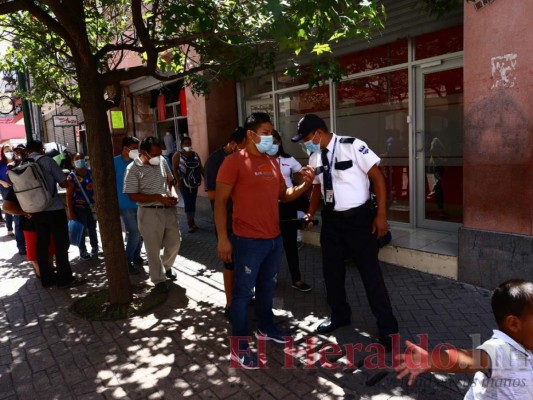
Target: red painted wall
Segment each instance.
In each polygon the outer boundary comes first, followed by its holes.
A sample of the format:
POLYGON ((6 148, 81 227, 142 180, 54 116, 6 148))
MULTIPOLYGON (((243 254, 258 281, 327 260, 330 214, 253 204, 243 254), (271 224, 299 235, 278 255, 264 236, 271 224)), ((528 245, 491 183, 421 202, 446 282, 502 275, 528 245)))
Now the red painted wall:
POLYGON ((531 235, 533 231, 533 38, 532 29, 533 1, 513 0, 496 0, 491 4, 477 11, 472 3, 465 3, 464 44, 465 119, 464 138, 464 226, 468 228, 531 235))

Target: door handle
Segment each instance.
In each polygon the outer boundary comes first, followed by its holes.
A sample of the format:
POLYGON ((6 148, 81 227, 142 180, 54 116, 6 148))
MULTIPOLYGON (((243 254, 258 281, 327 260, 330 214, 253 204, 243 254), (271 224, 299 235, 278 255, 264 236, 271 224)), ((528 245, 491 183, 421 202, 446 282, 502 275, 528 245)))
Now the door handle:
POLYGON ((424 131, 416 131, 416 149, 417 157, 416 155, 417 160, 419 158, 419 154, 424 152, 424 141, 423 139, 424 131))

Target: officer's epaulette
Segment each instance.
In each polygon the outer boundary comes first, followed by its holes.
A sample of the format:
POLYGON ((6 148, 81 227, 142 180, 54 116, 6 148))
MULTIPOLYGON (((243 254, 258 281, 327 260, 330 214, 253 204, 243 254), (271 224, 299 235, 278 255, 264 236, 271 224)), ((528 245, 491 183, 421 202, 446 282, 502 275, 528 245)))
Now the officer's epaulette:
POLYGON ((344 137, 339 139, 339 143, 342 143, 353 144, 353 143, 355 140, 355 138, 353 137, 344 137))

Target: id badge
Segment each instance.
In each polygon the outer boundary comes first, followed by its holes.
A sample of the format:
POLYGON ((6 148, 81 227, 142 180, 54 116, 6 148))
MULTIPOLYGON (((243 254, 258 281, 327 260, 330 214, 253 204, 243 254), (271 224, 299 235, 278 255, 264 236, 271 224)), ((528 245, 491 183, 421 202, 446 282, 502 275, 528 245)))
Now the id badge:
POLYGON ((333 203, 333 190, 329 189, 325 191, 325 199, 326 203, 333 203))

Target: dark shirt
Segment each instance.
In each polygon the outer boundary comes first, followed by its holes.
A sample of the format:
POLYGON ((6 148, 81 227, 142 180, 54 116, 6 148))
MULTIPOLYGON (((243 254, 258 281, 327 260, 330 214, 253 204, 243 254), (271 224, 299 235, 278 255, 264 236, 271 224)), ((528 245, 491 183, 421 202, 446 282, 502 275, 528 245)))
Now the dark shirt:
MULTIPOLYGON (((225 159, 228 155, 225 151, 225 145, 211 154, 206 161, 204 168, 205 180, 205 191, 216 191, 216 180, 219 169, 225 159)), ((227 206, 227 221, 228 233, 231 233, 232 229, 232 220, 233 204, 231 199, 228 199, 227 206)), ((210 201, 211 205, 213 212, 214 210, 214 201, 210 201)))
MULTIPOLYGON (((20 227, 22 231, 35 231, 35 228, 31 218, 27 218, 25 215, 21 215, 20 218, 20 227)), ((20 204, 15 194, 14 190, 10 187, 5 199, 5 200, 13 202, 20 206, 20 204)))

